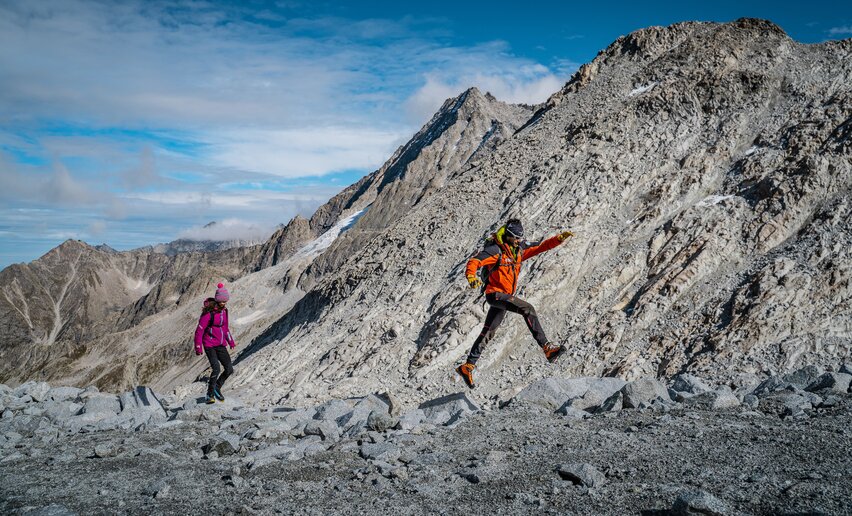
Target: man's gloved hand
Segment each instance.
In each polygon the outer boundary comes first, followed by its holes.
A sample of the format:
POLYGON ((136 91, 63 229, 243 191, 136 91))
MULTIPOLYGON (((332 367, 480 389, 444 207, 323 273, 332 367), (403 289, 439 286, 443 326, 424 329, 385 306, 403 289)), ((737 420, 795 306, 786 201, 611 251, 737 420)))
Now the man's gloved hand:
POLYGON ((574 236, 574 233, 568 230, 562 232, 557 235, 557 238, 559 242, 563 242, 569 238, 574 236))
POLYGON ((467 279, 471 288, 480 288, 483 284, 483 283, 479 277, 475 276, 468 276, 467 279))

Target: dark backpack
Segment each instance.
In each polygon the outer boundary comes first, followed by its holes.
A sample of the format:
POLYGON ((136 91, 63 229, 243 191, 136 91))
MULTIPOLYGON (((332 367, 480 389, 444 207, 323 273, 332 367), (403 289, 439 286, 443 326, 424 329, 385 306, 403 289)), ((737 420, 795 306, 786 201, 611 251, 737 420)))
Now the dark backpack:
MULTIPOLYGON (((502 247, 498 245, 498 259, 496 263, 490 266, 486 266, 480 267, 477 274, 482 282, 482 286, 480 290, 480 296, 485 293, 485 291, 489 283, 491 273, 501 266, 502 262, 502 247)), ((492 245, 497 245, 497 243, 493 236, 489 236, 485 241, 484 249, 492 245)))

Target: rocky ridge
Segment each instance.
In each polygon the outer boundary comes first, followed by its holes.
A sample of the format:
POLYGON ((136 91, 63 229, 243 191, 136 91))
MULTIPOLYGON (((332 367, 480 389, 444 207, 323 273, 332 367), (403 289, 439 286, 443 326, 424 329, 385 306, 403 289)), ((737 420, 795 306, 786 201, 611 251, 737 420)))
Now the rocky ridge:
POLYGON ((614 378, 546 378, 531 385, 500 406, 481 406, 461 392, 406 407, 388 392, 297 407, 286 401, 260 406, 240 402, 240 393, 226 390, 227 401, 208 406, 187 392, 161 396, 142 386, 116 396, 94 388, 54 387, 42 382, 29 382, 13 389, 0 384, 0 458, 5 478, 0 487, 0 508, 6 514, 172 513, 203 514, 213 506, 233 513, 380 514, 429 514, 461 511, 513 514, 530 512, 617 514, 851 513, 852 463, 849 459, 852 363, 828 372, 812 365, 737 391, 690 375, 677 375, 668 386, 650 377, 628 382, 614 378), (86 481, 68 483, 69 476, 86 481))
MULTIPOLYGON (((688 23, 642 30, 620 39, 599 54, 518 131, 489 153, 468 161, 443 179, 443 187, 424 194, 408 212, 367 226, 373 207, 299 279, 307 293, 290 312, 256 340, 237 381, 260 388, 271 400, 290 392, 333 398, 388 388, 411 400, 453 391, 453 366, 463 358, 480 329, 485 312, 463 281, 462 268, 483 237, 512 215, 522 217, 534 239, 554 233, 557 228, 573 228, 578 237, 528 264, 519 294, 537 306, 549 336, 566 344, 570 352, 555 370, 566 376, 669 377, 679 373, 724 374, 734 388, 807 363, 828 365, 850 355, 850 212, 852 99, 844 85, 852 75, 852 40, 801 46, 767 21, 746 19, 728 23, 688 23)), ((480 361, 478 400, 508 399, 521 387, 551 374, 520 321, 509 318, 480 361)))

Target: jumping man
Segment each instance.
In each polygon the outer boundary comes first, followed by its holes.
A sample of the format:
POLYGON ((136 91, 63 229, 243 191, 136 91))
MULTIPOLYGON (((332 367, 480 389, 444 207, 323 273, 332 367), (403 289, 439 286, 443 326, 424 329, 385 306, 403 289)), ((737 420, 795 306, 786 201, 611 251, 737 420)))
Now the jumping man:
POLYGON ((480 267, 490 269, 486 282, 485 296, 490 307, 487 313, 482 331, 475 341, 465 363, 455 369, 469 387, 474 389, 473 371, 484 347, 492 338, 508 311, 522 315, 530 331, 549 362, 554 362, 565 350, 564 346, 550 343, 545 335, 534 307, 529 303, 516 297, 517 279, 521 269, 521 263, 541 253, 552 249, 573 235, 569 230, 540 242, 532 243, 523 240, 524 230, 519 219, 509 219, 506 224, 490 237, 485 248, 468 260, 466 268, 466 276, 471 288, 479 288, 484 284, 477 274, 480 267))

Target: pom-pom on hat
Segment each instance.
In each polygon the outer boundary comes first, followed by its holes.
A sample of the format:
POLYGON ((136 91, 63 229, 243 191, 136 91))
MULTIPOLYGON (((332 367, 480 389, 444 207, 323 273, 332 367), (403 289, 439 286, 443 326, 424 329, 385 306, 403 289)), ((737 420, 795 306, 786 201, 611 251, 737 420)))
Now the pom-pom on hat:
POLYGON ((223 283, 218 283, 217 288, 214 298, 216 302, 227 302, 230 296, 228 290, 225 289, 223 283))

